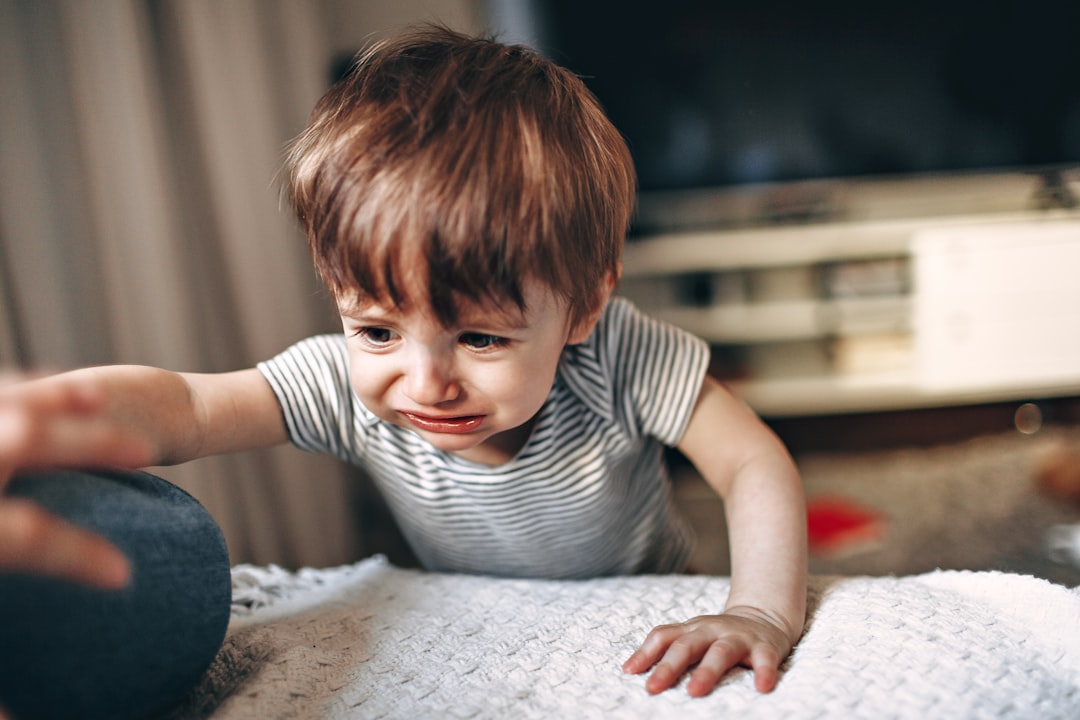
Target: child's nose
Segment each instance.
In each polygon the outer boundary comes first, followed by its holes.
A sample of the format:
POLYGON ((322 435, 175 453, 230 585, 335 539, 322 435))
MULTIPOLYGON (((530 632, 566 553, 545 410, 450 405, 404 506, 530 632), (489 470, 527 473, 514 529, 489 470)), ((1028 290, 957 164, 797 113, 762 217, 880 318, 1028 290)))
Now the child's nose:
POLYGON ((430 406, 456 399, 460 393, 460 386, 455 379, 451 359, 430 353, 419 353, 407 369, 403 378, 404 392, 409 399, 418 404, 430 406))

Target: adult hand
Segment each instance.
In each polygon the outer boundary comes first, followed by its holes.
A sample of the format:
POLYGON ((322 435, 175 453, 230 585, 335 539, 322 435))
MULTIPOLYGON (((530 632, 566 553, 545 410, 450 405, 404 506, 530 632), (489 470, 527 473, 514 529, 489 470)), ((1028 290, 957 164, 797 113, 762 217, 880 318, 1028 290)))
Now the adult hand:
POLYGON ((57 378, 19 381, 10 377, 0 378, 0 572, 25 572, 59 577, 95 587, 120 588, 128 582, 130 570, 127 560, 117 548, 102 538, 53 516, 31 502, 4 496, 5 487, 15 471, 67 467, 138 467, 147 463, 151 451, 146 441, 111 424, 103 414, 107 398, 91 384, 57 378))

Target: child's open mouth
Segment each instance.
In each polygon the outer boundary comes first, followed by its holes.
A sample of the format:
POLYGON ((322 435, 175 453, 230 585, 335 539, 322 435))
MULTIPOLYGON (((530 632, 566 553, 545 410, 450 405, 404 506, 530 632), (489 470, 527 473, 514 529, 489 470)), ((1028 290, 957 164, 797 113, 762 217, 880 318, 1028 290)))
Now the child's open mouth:
POLYGON ((435 418, 406 412, 400 413, 411 423, 418 428, 429 432, 442 433, 468 433, 480 426, 483 420, 483 415, 448 417, 435 418))

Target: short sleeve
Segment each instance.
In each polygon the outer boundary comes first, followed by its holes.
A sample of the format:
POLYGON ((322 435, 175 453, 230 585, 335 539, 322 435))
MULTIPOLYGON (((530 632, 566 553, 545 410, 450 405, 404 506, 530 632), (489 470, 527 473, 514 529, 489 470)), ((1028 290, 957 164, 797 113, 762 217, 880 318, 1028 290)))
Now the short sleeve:
POLYGON ((356 431, 364 424, 362 410, 351 389, 348 370, 348 356, 344 338, 340 335, 319 335, 299 342, 278 355, 257 365, 277 397, 291 442, 305 451, 328 453, 352 462, 363 452, 359 445, 363 436, 356 431))
POLYGON ((625 298, 612 298, 593 334, 582 345, 572 348, 572 359, 565 364, 564 378, 596 411, 625 426, 630 433, 648 435, 669 446, 677 445, 684 433, 695 405, 708 366, 709 348, 703 340, 677 327, 644 314, 625 298))

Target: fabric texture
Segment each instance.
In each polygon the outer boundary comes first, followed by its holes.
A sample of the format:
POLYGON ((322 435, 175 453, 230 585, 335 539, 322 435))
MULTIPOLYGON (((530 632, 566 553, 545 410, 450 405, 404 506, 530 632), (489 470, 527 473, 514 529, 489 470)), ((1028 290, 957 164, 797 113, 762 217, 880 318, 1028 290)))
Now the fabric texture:
POLYGON ((1031 577, 991 572, 941 571, 910 577, 812 577, 807 630, 785 665, 777 689, 767 696, 755 692, 751 672, 737 669, 708 698, 694 699, 685 694, 685 678, 676 689, 652 697, 644 690, 645 676, 625 675, 619 667, 653 626, 715 611, 723 605, 730 587, 728 578, 683 575, 606 578, 583 581, 519 580, 401 570, 376 557, 354 565, 293 573, 274 567, 238 566, 233 570, 234 604, 228 640, 203 681, 171 717, 234 720, 277 718, 679 718, 809 719, 814 718, 987 718, 1073 720, 1080 706, 1080 589, 1071 590, 1031 577))
POLYGON ((7 493, 31 500, 73 523, 103 535, 125 552, 134 573, 129 587, 119 591, 95 590, 52 578, 0 573, 0 703, 16 720, 62 718, 119 720, 145 717, 173 702, 195 685, 220 648, 229 620, 231 591, 228 553, 218 526, 196 500, 179 488, 146 473, 63 472, 13 478, 7 493))
POLYGON ((345 340, 341 335, 312 337, 259 366, 280 400, 291 441, 305 450, 329 453, 363 468, 373 477, 420 562, 429 570, 470 572, 515 577, 580 578, 629 573, 678 571, 684 567, 693 545, 690 530, 676 512, 662 459, 662 446, 676 444, 686 428, 706 370, 709 350, 700 339, 639 313, 627 300, 613 299, 586 343, 567 347, 530 439, 514 459, 498 468, 477 464, 436 449, 414 432, 382 422, 361 404, 350 388, 345 340))

